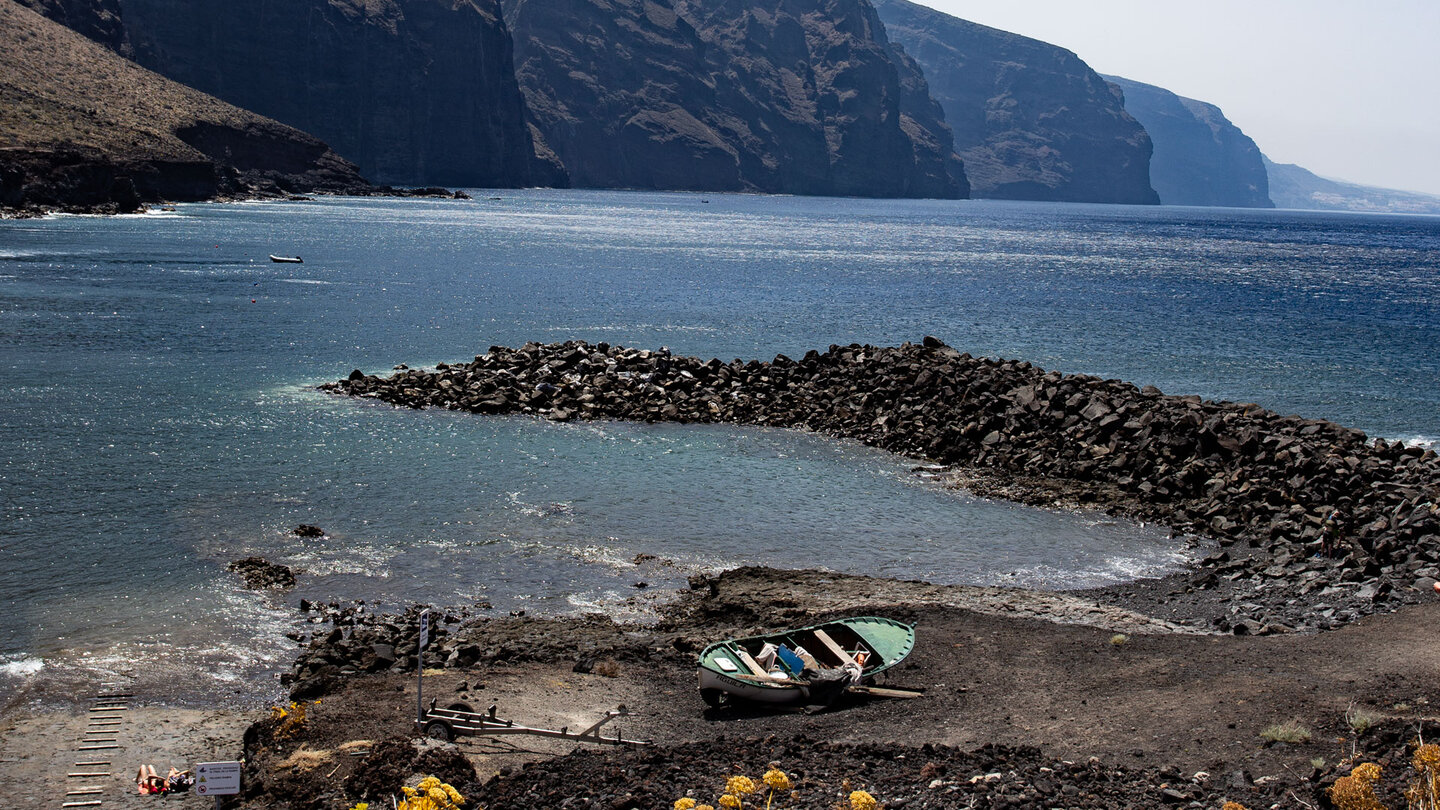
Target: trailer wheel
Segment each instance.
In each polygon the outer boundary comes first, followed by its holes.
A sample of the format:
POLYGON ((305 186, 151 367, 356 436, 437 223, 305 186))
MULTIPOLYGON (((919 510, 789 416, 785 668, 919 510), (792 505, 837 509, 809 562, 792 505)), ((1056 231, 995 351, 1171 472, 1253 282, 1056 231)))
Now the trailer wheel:
POLYGON ((708 688, 703 688, 699 690, 701 698, 710 708, 719 708, 727 702, 727 695, 722 689, 708 688))
POLYGON ((474 710, 471 705, 465 702, 455 702, 445 707, 451 711, 457 711, 467 713, 474 713, 474 710))
POLYGON ((435 720, 426 724, 424 728, 427 737, 448 742, 453 740, 453 733, 449 724, 440 720, 435 720))

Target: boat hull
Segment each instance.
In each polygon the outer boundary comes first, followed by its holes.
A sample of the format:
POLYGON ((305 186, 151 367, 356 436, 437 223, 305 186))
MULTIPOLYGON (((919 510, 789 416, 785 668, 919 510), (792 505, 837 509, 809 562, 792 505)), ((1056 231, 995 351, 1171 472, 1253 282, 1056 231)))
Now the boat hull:
POLYGON ((706 702, 716 706, 724 696, 763 704, 780 705, 830 701, 843 687, 833 676, 839 675, 844 683, 855 684, 870 683, 874 677, 903 661, 914 647, 914 626, 881 617, 854 617, 775 633, 726 640, 709 645, 700 653, 697 670, 700 693, 706 702), (776 653, 774 660, 763 653, 768 650, 776 653))
POLYGON ((777 682, 774 685, 734 678, 727 675, 702 668, 699 675, 699 687, 703 694, 706 689, 718 690, 736 698, 758 703, 777 705, 789 705, 804 702, 809 698, 809 688, 798 684, 777 682))

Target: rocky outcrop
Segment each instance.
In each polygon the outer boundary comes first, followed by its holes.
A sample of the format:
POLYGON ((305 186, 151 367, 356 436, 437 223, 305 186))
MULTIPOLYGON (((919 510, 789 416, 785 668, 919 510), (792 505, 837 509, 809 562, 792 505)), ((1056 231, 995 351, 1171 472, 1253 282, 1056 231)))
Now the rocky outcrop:
POLYGON ((319 191, 354 193, 372 189, 354 169, 315 137, 227 104, 142 69, 92 41, 8 0, 0 0, 0 159, 0 206, 19 211, 55 208, 105 212, 134 211, 146 202, 197 200, 228 196, 275 195, 319 191))
POLYGON ((296 582, 293 570, 286 566, 270 562, 258 556, 253 556, 232 562, 227 566, 227 570, 237 573, 243 578, 248 588, 255 589, 283 589, 293 587, 296 582))
POLYGON ((1053 45, 962 20, 905 0, 874 0, 891 39, 900 44, 922 67, 933 97, 941 104, 975 197, 1076 202, 1152 204, 1158 201, 1149 181, 1150 142, 1142 127, 1124 109, 1119 95, 1075 54, 1053 45))
POLYGON ((741 191, 884 197, 919 196, 957 197, 962 192, 946 168, 950 153, 945 131, 920 112, 905 120, 901 79, 880 22, 866 0, 777 0, 759 5, 722 0, 516 0, 506 5, 506 17, 515 38, 516 71, 538 128, 569 170, 576 186, 741 191))
POLYGON ((378 183, 498 187, 565 184, 563 169, 538 157, 512 70, 510 37, 494 0, 305 0, 284 3, 243 0, 198 4, 164 0, 25 0, 87 34, 102 21, 99 39, 146 67, 182 83, 321 137, 378 183), (124 40, 117 44, 111 17, 118 11, 124 40))
POLYGON ((1146 128, 1154 144, 1149 177, 1163 205, 1180 205, 1273 208, 1267 174, 1259 148, 1214 105, 1179 96, 1166 89, 1114 76, 1105 76, 1123 91, 1125 109, 1146 128))
POLYGON ((406 370, 386 380, 356 372, 324 389, 410 407, 438 407, 482 413, 532 413, 556 420, 607 418, 715 422, 801 427, 983 473, 1006 484, 1005 494, 1040 503, 1067 502, 1101 507, 1210 537, 1220 548, 1174 588, 1178 596, 1206 592, 1223 595, 1235 609, 1228 615, 1179 617, 1242 633, 1328 627, 1390 605, 1416 601, 1440 574, 1440 461, 1434 452, 1381 441, 1332 423, 1276 414, 1258 406, 1163 395, 1157 389, 1080 375, 1066 376, 1024 363, 972 358, 928 337, 923 344, 888 348, 852 345, 766 363, 711 360, 577 342, 492 349, 472 362, 425 371, 406 370))
POLYGON ((1300 166, 1293 164, 1278 164, 1264 157, 1269 184, 1269 194, 1275 205, 1281 208, 1407 214, 1440 214, 1440 196, 1367 186, 1323 178, 1300 166))

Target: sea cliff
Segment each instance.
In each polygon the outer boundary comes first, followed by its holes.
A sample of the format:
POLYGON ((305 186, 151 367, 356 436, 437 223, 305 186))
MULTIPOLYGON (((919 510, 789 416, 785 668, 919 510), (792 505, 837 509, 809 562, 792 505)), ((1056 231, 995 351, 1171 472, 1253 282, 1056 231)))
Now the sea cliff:
POLYGON ((325 191, 341 193, 367 192, 371 187, 353 167, 313 136, 237 108, 136 66, 96 43, 9 0, 0 0, 0 181, 0 206, 18 212, 62 209, 104 212, 134 211, 146 202, 325 191))
POLYGON ((942 108, 975 197, 1076 202, 1153 204, 1159 201, 1149 183, 1150 137, 1124 109, 1119 95, 1077 55, 1053 45, 962 20, 905 0, 874 0, 890 38, 901 46, 922 68, 932 95, 942 108))
POLYGON ((1166 89, 1115 76, 1106 76, 1124 92, 1125 109, 1145 126, 1155 146, 1150 165, 1150 179, 1163 204, 1183 205, 1274 208, 1269 193, 1269 180, 1260 150, 1253 140, 1226 118, 1219 108, 1211 104, 1179 96, 1166 89))
POLYGON ((171 79, 316 135, 358 166, 364 175, 382 183, 496 187, 566 184, 564 171, 534 142, 512 66, 510 37, 495 0, 304 0, 281 3, 245 0, 198 4, 164 0, 24 0, 37 9, 171 79))
MULTIPOLYGON (((906 116, 901 74, 874 9, 864 0, 786 0, 760 5, 704 0, 514 0, 506 5, 506 18, 515 37, 517 74, 540 132, 568 168, 576 186, 766 192, 881 197, 958 197, 964 189, 951 175, 952 158, 948 132, 927 109, 906 116)), ((919 87, 914 71, 908 71, 911 94, 919 87)))

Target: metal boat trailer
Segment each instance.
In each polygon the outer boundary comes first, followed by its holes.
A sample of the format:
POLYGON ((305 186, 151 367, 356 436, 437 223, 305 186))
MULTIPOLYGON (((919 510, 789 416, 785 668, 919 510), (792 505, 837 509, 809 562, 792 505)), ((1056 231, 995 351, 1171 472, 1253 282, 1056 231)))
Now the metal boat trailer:
POLYGON ((558 730, 528 727, 497 717, 497 706, 492 704, 485 713, 476 713, 468 703, 456 702, 441 710, 434 699, 416 722, 416 727, 429 737, 449 741, 461 736, 529 735, 569 740, 577 742, 622 746, 648 746, 654 744, 649 741, 624 739, 618 730, 614 737, 601 736, 600 728, 614 719, 631 715, 625 705, 621 704, 614 710, 607 711, 603 717, 583 731, 571 732, 566 725, 558 730))

